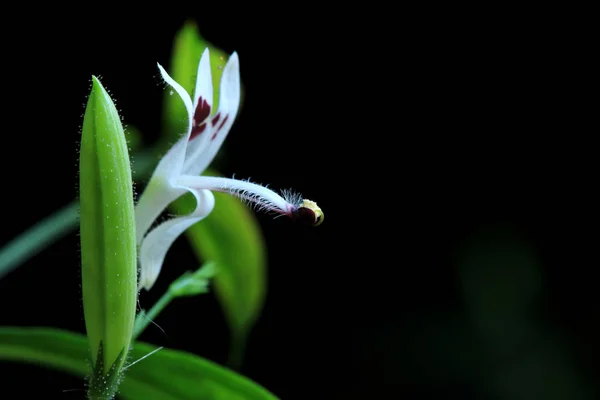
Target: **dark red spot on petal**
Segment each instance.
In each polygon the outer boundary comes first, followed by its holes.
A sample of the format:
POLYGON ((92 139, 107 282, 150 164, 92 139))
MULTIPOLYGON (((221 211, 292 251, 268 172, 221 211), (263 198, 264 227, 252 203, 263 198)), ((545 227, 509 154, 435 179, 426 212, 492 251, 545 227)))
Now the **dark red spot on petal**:
POLYGON ((220 118, 220 112, 217 112, 214 116, 212 120, 212 125, 215 126, 216 126, 220 118))
POLYGON ((198 100, 198 104, 197 104, 193 119, 196 125, 197 124, 202 124, 210 114, 211 109, 207 101, 201 97, 198 100))
POLYGON ((217 133, 218 132, 221 130, 228 119, 228 115, 226 115, 221 123, 217 129, 217 133))
MULTIPOLYGON (((228 118, 228 115, 225 115, 225 116, 218 128, 216 129, 214 134, 212 135, 211 140, 214 140, 217 136, 217 135, 223 127, 226 122, 228 118)), ((219 115, 218 113, 217 115, 219 115)), ((213 122, 214 124, 214 121, 213 122)))
POLYGON ((201 125, 192 127, 192 131, 189 139, 190 141, 192 140, 203 132, 206 128, 206 124, 202 123, 201 125))
POLYGON ((192 131, 190 135, 190 140, 192 140, 202 133, 206 129, 206 125, 204 122, 210 114, 211 109, 207 101, 201 97, 200 97, 194 113, 192 124, 192 131))

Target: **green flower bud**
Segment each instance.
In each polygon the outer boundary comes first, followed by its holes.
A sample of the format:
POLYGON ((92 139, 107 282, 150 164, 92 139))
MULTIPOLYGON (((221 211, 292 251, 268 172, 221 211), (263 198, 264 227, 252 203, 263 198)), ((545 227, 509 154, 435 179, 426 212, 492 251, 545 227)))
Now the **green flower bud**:
POLYGON ((124 362, 129 351, 135 318, 137 295, 137 265, 134 209, 130 161, 125 137, 118 113, 110 97, 96 77, 92 77, 93 83, 84 116, 80 155, 80 213, 83 303, 86 328, 94 367, 89 388, 89 398, 111 399, 116 391, 124 362))

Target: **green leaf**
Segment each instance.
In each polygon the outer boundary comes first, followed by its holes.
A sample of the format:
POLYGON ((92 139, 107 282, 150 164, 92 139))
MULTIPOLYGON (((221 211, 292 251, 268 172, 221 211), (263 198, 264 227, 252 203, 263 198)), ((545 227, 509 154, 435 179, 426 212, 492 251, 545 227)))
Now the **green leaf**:
MULTIPOLYGON (((188 400, 207 399, 230 400, 277 400, 275 396, 254 382, 212 362, 189 353, 167 349, 162 349, 131 366, 121 384, 118 397, 127 400, 188 400)), ((88 375, 90 367, 86 360, 88 355, 88 346, 86 338, 81 334, 49 328, 34 328, 0 327, 0 360, 5 360, 35 364, 69 373, 82 378, 88 375)), ((137 342, 129 355, 132 363, 156 350, 156 346, 137 342)))
MULTIPOLYGON (((215 208, 207 218, 188 229, 186 234, 198 258, 215 262, 218 272, 213 279, 216 293, 225 314, 232 333, 232 347, 230 357, 230 365, 239 367, 247 335, 261 312, 264 302, 266 287, 266 248, 259 225, 253 212, 239 200, 227 194, 221 193, 214 193, 216 200, 215 208)), ((187 213, 194 209, 195 199, 191 196, 184 196, 172 205, 176 213, 187 213)), ((205 175, 215 176, 220 175, 213 171, 206 171, 205 175)))
POLYGON ((119 358, 122 363, 114 365, 117 375, 125 358, 120 355, 129 350, 136 310, 137 292, 137 256, 131 167, 124 133, 119 115, 110 97, 97 78, 93 77, 92 90, 89 97, 83 123, 80 156, 80 227, 83 301, 85 321, 94 364, 103 365, 104 371, 94 371, 98 375, 107 373, 119 358), (103 362, 97 363, 97 354, 104 354, 103 362))

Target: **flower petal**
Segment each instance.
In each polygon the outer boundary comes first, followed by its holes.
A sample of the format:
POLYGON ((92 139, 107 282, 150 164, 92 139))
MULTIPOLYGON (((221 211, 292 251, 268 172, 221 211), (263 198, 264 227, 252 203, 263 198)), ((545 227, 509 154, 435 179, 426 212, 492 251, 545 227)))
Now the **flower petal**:
POLYGON ((193 118, 194 110, 191 99, 187 91, 172 78, 170 76, 160 64, 157 64, 161 74, 162 78, 178 93, 184 104, 188 113, 189 118, 188 125, 190 127, 193 118))
POLYGON ((196 118, 198 124, 204 121, 210 114, 210 110, 213 104, 213 90, 209 48, 206 48, 201 57, 198 68, 195 87, 193 107, 194 111, 194 118, 198 113, 202 113, 203 118, 200 119, 196 118), (205 102, 208 107, 208 112, 205 116, 202 112, 205 108, 198 108, 199 105, 202 106, 201 102, 205 102))
POLYGON ((213 92, 212 77, 210 63, 210 56, 209 49, 206 48, 201 58, 198 68, 196 81, 196 85, 194 93, 194 101, 193 105, 194 111, 191 133, 186 151, 186 159, 192 154, 196 153, 200 148, 206 145, 206 139, 211 137, 212 126, 208 120, 212 110, 213 104, 213 92))
POLYGON ((238 56, 235 51, 229 59, 224 69, 221 81, 219 103, 219 109, 211 118, 211 120, 206 122, 206 131, 201 139, 202 142, 195 145, 193 151, 188 151, 183 169, 184 174, 197 175, 204 171, 212 161, 219 149, 232 126, 240 105, 241 88, 238 56))
POLYGON ((195 210, 189 215, 174 218, 163 223, 149 233, 143 240, 140 251, 140 287, 150 290, 154 284, 160 272, 166 253, 176 239, 187 229, 192 225, 201 220, 210 214, 214 207, 215 201, 214 195, 209 190, 198 190, 188 189, 196 198, 197 205, 195 210))
POLYGON ((168 182, 155 178, 150 181, 138 201, 135 207, 136 232, 137 244, 139 246, 150 228, 158 216, 166 209, 168 205, 179 197, 188 191, 183 188, 173 186, 168 182))
POLYGON ((169 76, 162 66, 158 64, 159 69, 164 80, 178 93, 185 105, 188 115, 188 125, 187 132, 171 148, 162 158, 155 170, 153 176, 159 176, 171 182, 180 174, 182 169, 185 158, 185 154, 192 128, 193 111, 192 102, 190 97, 186 90, 169 76))

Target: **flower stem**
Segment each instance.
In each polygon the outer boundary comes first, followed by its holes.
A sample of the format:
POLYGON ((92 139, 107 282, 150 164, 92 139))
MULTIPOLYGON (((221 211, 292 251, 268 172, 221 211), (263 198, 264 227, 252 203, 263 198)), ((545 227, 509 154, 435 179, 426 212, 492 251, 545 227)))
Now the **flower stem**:
POLYGON ((178 179, 178 184, 197 189, 207 189, 213 191, 217 191, 231 194, 243 200, 255 203, 270 211, 275 211, 281 214, 288 214, 294 205, 288 203, 286 199, 272 190, 264 186, 244 180, 239 180, 221 177, 181 175, 178 179))
POLYGON ((227 362, 227 366, 233 370, 239 371, 241 368, 243 360, 245 348, 246 334, 242 332, 236 331, 238 332, 232 332, 232 336, 231 345, 227 362))
POLYGON ((214 276, 216 271, 214 263, 210 262, 204 264, 195 272, 186 271, 178 278, 174 280, 166 291, 147 313, 143 309, 136 317, 133 330, 132 340, 135 340, 144 330, 173 299, 180 297, 194 296, 199 294, 208 293, 209 280, 214 276))
POLYGON ((152 307, 148 312, 142 310, 137 316, 134 323, 133 335, 132 336, 132 341, 137 339, 139 336, 145 329, 168 304, 175 298, 172 294, 170 290, 167 290, 161 297, 152 307))

